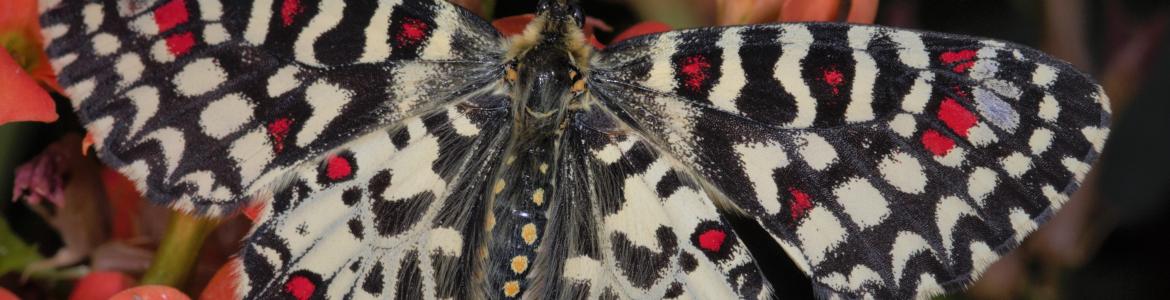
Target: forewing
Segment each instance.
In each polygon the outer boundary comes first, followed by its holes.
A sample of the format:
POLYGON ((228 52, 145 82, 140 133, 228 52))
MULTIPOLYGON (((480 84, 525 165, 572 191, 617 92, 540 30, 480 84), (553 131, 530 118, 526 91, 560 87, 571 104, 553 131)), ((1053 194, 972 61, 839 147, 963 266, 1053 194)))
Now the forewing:
POLYGON ((244 244, 237 295, 252 299, 267 299, 290 295, 296 298, 363 299, 457 299, 478 298, 479 289, 466 287, 475 277, 484 233, 484 195, 486 176, 498 163, 510 129, 506 96, 502 92, 477 95, 445 107, 440 111, 405 120, 398 126, 368 134, 323 157, 319 162, 296 169, 288 187, 278 191, 257 221, 258 226, 244 244))
POLYGON ((544 242, 534 269, 537 273, 530 276, 535 295, 555 295, 560 299, 745 299, 767 299, 771 292, 746 248, 727 221, 718 214, 715 206, 697 180, 674 160, 602 109, 597 108, 578 113, 565 135, 557 175, 557 189, 551 202, 549 224, 544 235, 544 242))
POLYGON ((43 1, 41 20, 49 57, 78 115, 93 136, 98 156, 131 178, 150 199, 184 210, 213 215, 231 211, 302 163, 309 161, 362 135, 428 111, 433 111, 494 81, 503 41, 485 21, 444 1, 420 0, 388 1, 274 1, 164 0, 49 1, 43 1))
POLYGON ((716 199, 726 210, 742 212, 757 219, 813 278, 822 293, 853 297, 906 298, 960 290, 1059 208, 1077 188, 1108 134, 1108 101, 1099 86, 1067 64, 1019 45, 966 37, 869 26, 834 24, 789 24, 685 30, 638 38, 608 48, 593 59, 588 90, 622 119, 695 172, 718 191, 716 199))

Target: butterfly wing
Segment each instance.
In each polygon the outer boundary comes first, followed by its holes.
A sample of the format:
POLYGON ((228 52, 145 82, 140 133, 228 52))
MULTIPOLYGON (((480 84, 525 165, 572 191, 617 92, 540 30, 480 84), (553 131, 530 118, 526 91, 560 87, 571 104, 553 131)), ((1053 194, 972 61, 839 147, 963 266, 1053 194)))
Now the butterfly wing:
POLYGON ((578 113, 564 135, 555 176, 558 183, 552 193, 544 240, 551 241, 542 244, 529 281, 533 287, 529 293, 562 299, 768 299, 772 293, 747 250, 727 221, 721 217, 699 181, 677 162, 600 107, 578 113))
POLYGON ((434 111, 493 82, 499 67, 503 41, 487 22, 445 1, 417 0, 393 1, 254 1, 182 0, 147 1, 139 0, 64 1, 45 0, 41 6, 47 53, 79 116, 93 137, 99 158, 132 179, 151 200, 184 210, 213 215, 233 211, 253 196, 269 190, 297 167, 361 136, 426 112, 434 111))
POLYGON ((486 175, 498 164, 510 130, 507 95, 498 89, 474 94, 439 111, 410 118, 393 127, 366 135, 351 142, 317 162, 294 170, 290 185, 277 192, 260 217, 240 256, 242 260, 238 294, 250 299, 267 299, 290 296, 300 299, 370 299, 479 298, 479 290, 465 285, 474 281, 485 231, 484 224, 486 175))
POLYGON ((636 38, 605 49, 593 59, 588 89, 614 114, 692 170, 717 192, 714 199, 722 208, 754 217, 814 280, 820 293, 853 297, 906 298, 960 290, 1057 210, 1077 187, 1108 135, 1108 103, 1099 86, 1064 62, 1018 45, 966 37, 869 26, 833 24, 787 24, 686 30, 636 38))

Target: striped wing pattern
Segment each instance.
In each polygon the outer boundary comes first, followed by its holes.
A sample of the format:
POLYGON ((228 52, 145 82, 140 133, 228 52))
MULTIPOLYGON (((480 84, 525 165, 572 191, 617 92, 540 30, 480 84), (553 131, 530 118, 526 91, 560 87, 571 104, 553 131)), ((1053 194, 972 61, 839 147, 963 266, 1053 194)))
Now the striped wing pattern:
POLYGON ((94 138, 99 157, 137 182, 150 199, 184 210, 214 215, 234 211, 254 195, 264 193, 295 167, 369 132, 431 110, 494 81, 503 41, 486 22, 444 1, 294 1, 142 0, 70 1, 45 0, 41 4, 47 52, 79 116, 94 138))
POLYGON ((237 273, 245 275, 237 293, 251 299, 268 299, 290 295, 300 299, 314 298, 401 299, 446 298, 465 299, 478 297, 480 291, 463 286, 476 279, 484 230, 484 204, 482 190, 490 183, 480 174, 488 172, 500 161, 500 149, 508 138, 507 97, 497 90, 476 93, 439 111, 407 119, 392 127, 366 135, 323 157, 320 161, 297 169, 291 184, 275 193, 271 202, 259 218, 240 255, 243 261, 237 273))
POLYGON ((749 252, 726 220, 722 218, 706 190, 685 167, 600 107, 576 114, 574 123, 562 139, 577 146, 563 149, 555 178, 558 183, 549 208, 551 212, 544 239, 558 242, 542 244, 538 264, 541 268, 528 280, 534 288, 530 293, 564 299, 770 299, 772 292, 749 252))
POLYGON ((606 49, 594 58, 589 90, 620 118, 684 164, 717 190, 716 202, 755 218, 815 281, 821 296, 897 298, 919 297, 960 290, 1001 255, 1009 251, 1067 200, 1100 152, 1108 132, 1108 101, 1098 85, 1068 65, 1028 48, 990 40, 870 26, 830 24, 787 24, 678 31, 634 39, 606 49))
POLYGON ((1067 64, 1022 46, 982 39, 871 26, 832 24, 795 24, 693 29, 631 39, 594 54, 587 72, 587 92, 552 145, 554 166, 524 171, 554 184, 538 191, 494 186, 487 175, 499 172, 513 131, 511 92, 503 80, 507 42, 486 21, 442 0, 334 1, 316 0, 41 0, 41 21, 53 67, 104 161, 132 179, 151 200, 205 216, 230 214, 256 197, 267 204, 240 254, 240 297, 457 299, 480 298, 769 298, 773 292, 748 251, 721 213, 744 214, 758 221, 814 281, 820 296, 850 298, 912 298, 960 290, 1056 211, 1077 187, 1108 136, 1108 102, 1100 87, 1067 64), (490 208, 495 189, 544 212, 539 227, 490 208), (510 257, 497 238, 514 238, 537 249, 510 257), (504 287, 486 286, 488 276, 512 279, 504 287), (492 237, 494 225, 517 230, 492 237))

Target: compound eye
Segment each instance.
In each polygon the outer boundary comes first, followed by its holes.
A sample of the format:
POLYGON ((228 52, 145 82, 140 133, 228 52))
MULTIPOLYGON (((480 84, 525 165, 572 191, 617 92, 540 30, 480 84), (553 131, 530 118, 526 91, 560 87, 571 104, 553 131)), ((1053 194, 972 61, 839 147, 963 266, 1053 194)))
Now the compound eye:
POLYGON ((576 21, 579 27, 584 27, 585 19, 585 17, 581 8, 577 5, 572 5, 571 10, 572 8, 572 13, 573 17, 576 21))
POLYGON ((543 13, 549 11, 552 7, 552 3, 549 2, 552 0, 542 0, 538 3, 536 12, 539 14, 539 13, 543 13))

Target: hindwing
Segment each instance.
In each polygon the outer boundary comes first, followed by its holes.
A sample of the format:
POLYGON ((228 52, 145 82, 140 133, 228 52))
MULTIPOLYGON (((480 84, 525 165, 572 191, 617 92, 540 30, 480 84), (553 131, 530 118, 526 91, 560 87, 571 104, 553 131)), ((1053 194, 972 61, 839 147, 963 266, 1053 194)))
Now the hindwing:
POLYGON ((600 107, 575 114, 573 123, 566 131, 556 176, 558 184, 550 202, 549 223, 543 238, 556 243, 542 243, 534 274, 528 277, 535 289, 530 293, 565 299, 769 299, 772 290, 763 278, 751 254, 709 198, 706 189, 686 168, 600 107))
POLYGON ((365 135, 309 164, 294 170, 290 183, 272 196, 272 200, 257 220, 257 226, 246 241, 243 251, 238 294, 250 299, 268 299, 280 296, 292 296, 299 299, 388 298, 409 299, 438 298, 479 298, 479 290, 467 288, 466 283, 476 279, 484 233, 485 204, 483 191, 488 183, 484 175, 497 165, 510 130, 505 94, 484 92, 447 106, 442 110, 406 119, 398 125, 365 135))

